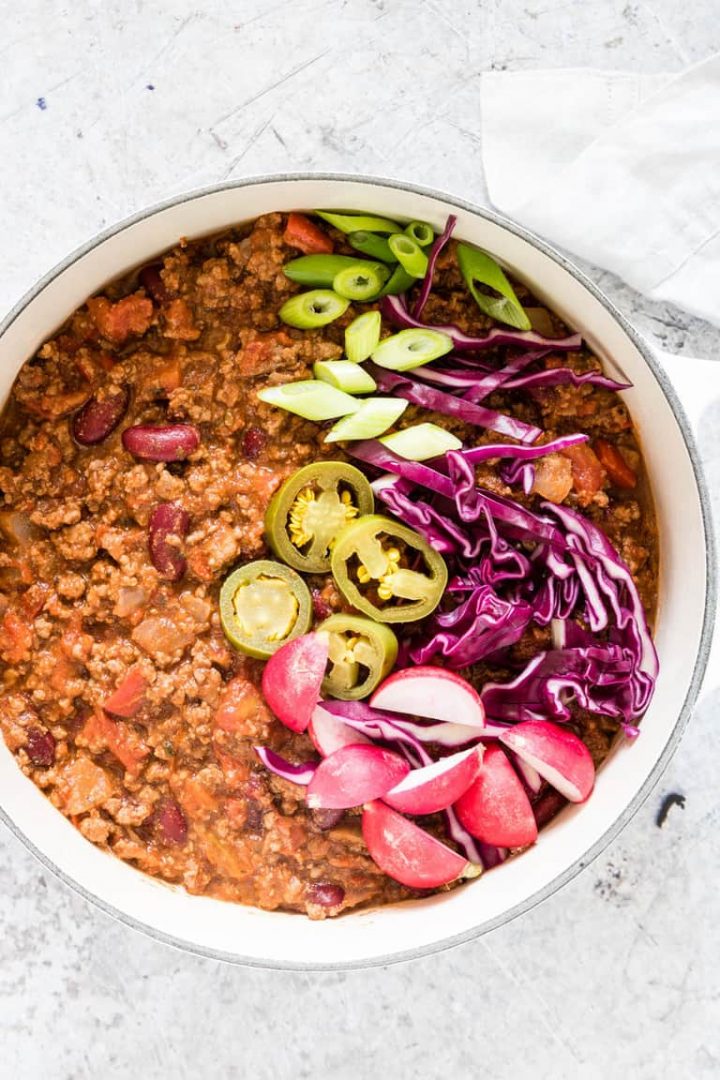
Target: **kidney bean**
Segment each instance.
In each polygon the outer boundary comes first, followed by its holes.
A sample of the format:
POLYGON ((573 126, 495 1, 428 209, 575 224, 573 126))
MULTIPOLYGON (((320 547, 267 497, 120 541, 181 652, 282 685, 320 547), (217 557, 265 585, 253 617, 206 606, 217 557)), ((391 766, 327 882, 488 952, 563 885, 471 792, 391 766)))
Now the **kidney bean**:
POLYGON ((188 828, 186 817, 177 802, 171 798, 164 798, 154 812, 154 831, 159 842, 168 845, 186 843, 188 828))
POLYGON ((305 892, 306 902, 324 907, 337 907, 343 902, 345 895, 344 889, 336 884, 323 882, 319 882, 308 885, 305 892))
POLYGON ((247 810, 244 829, 249 833, 255 835, 261 835, 263 831, 264 815, 264 811, 262 805, 254 799, 248 797, 247 802, 247 810))
POLYGON ((183 460, 196 450, 200 442, 200 433, 194 425, 186 424, 173 424, 169 425, 138 425, 125 429, 122 435, 123 447, 135 457, 143 460, 169 462, 183 460))
POLYGON ((250 427, 244 433, 242 443, 242 451, 244 456, 251 460, 255 460, 263 450, 266 444, 266 435, 262 429, 255 427, 250 427))
POLYGON ((150 264, 140 271, 138 276, 139 282, 154 302, 158 304, 162 304, 166 302, 168 298, 168 293, 160 273, 163 264, 150 264))
POLYGON ((541 828, 554 818, 567 803, 565 798, 552 788, 544 787, 533 802, 532 807, 538 828, 541 828))
POLYGON ((72 435, 79 444, 86 446, 98 444, 108 437, 116 428, 127 411, 130 395, 127 387, 116 387, 107 397, 100 399, 94 394, 74 416, 71 421, 72 435))
POLYGON ((330 616, 333 610, 330 604, 323 594, 321 590, 314 587, 311 591, 313 610, 315 617, 320 620, 324 620, 330 616))
POLYGON ((187 562, 176 541, 183 541, 189 529, 189 514, 181 507, 172 503, 163 503, 155 507, 149 519, 148 534, 148 542, 151 561, 163 578, 172 581, 179 581, 185 573, 187 562))
POLYGON ((42 767, 48 767, 54 765, 56 753, 56 740, 50 732, 37 727, 31 727, 27 733, 27 739, 25 747, 28 756, 33 764, 42 767))

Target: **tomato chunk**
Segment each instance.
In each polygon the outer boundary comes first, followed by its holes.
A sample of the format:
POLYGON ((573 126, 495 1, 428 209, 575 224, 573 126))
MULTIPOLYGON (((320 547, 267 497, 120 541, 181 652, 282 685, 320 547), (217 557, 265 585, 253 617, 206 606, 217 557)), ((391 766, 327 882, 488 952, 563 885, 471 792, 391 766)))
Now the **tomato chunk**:
POLYGON ((320 253, 333 253, 333 242, 318 226, 304 215, 297 213, 290 213, 283 239, 289 245, 295 247, 307 254, 320 253))
POLYGON ((606 471, 611 482, 621 488, 631 490, 637 485, 637 475, 627 462, 621 452, 616 446, 604 439, 598 438, 595 443, 595 450, 599 459, 606 471))
POLYGON ((600 489, 605 478, 605 474, 602 464, 593 450, 587 443, 582 443, 567 448, 561 452, 571 461, 573 486, 582 503, 588 503, 600 489))
POLYGON ((108 698, 103 703, 103 708, 114 715, 126 718, 134 716, 143 705, 145 693, 148 684, 146 679, 137 668, 132 668, 108 698))

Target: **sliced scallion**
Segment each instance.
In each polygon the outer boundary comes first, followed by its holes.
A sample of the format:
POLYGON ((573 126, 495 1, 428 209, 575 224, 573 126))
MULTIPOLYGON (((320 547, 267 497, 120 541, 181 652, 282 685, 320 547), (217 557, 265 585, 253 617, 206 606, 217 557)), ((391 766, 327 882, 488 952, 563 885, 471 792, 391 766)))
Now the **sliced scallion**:
POLYGON ((354 414, 345 417, 332 427, 324 442, 334 442, 346 440, 361 440, 374 438, 382 434, 397 421, 404 411, 408 403, 402 399, 387 397, 371 397, 362 402, 354 414))
POLYGON ((355 398, 323 381, 317 380, 304 380, 266 388, 258 391, 258 398, 267 403, 286 410, 311 421, 321 421, 349 415, 357 410, 360 404, 355 398))
POLYGON ((310 287, 330 288, 336 275, 342 270, 358 264, 360 260, 353 256, 329 254, 312 254, 298 257, 285 264, 282 272, 291 280, 299 284, 310 287))
POLYGON ((344 214, 317 210, 315 214, 342 232, 348 234, 359 231, 390 234, 400 232, 400 225, 385 218, 369 215, 344 214))
POLYGON ((341 296, 356 302, 366 302, 376 297, 391 274, 386 265, 380 262, 371 262, 367 260, 358 260, 352 265, 340 270, 333 280, 333 290, 341 296))
POLYGON ((380 297, 388 295, 397 295, 405 292, 415 283, 416 279, 408 273, 401 265, 397 265, 391 277, 381 292, 380 297))
POLYGON ((452 339, 442 332, 428 328, 420 329, 413 328, 404 330, 382 340, 372 354, 372 359, 378 366, 394 371, 405 371, 413 369, 436 359, 450 352, 453 347, 452 339))
POLYGON ((377 387, 375 380, 361 365, 350 360, 328 360, 314 362, 313 371, 315 378, 349 394, 364 394, 374 392, 377 387))
POLYGON ((279 312, 280 319, 287 324, 296 328, 305 329, 322 327, 332 322, 344 313, 349 305, 349 300, 328 289, 315 289, 292 297, 283 304, 279 312))
POLYGON ((397 261, 386 240, 381 236, 367 231, 359 230, 348 235, 348 243, 356 250, 374 259, 390 263, 396 263, 397 261))
POLYGON ((430 422, 425 422, 405 428, 401 430, 385 436, 380 440, 386 447, 399 456, 412 461, 422 461, 437 457, 451 450, 461 449, 462 444, 461 440, 440 426, 430 422))
POLYGON ((345 330, 345 350, 348 360, 360 364, 368 358, 379 343, 381 328, 381 315, 379 311, 374 310, 365 312, 352 321, 345 330))
POLYGON ((456 248, 458 264, 466 284, 477 304, 484 313, 498 320, 521 330, 531 330, 531 322, 519 301, 512 286, 501 268, 493 258, 485 252, 460 242, 456 248))
POLYGON ((435 237, 435 233, 430 225, 421 221, 414 221, 406 226, 405 233, 409 236, 421 247, 426 247, 433 243, 435 237))
POLYGON ((428 257, 416 241, 404 233, 397 233, 389 236, 388 245, 400 264, 412 278, 420 279, 424 277, 428 266, 428 257))

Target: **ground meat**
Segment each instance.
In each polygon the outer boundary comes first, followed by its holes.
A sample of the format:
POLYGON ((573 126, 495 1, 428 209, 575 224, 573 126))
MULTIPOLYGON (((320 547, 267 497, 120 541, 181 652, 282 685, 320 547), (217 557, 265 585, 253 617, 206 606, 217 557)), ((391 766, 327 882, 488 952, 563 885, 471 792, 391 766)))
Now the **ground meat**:
MULTIPOLYGON (((312 919, 415 895, 383 875, 365 850, 356 813, 307 811, 300 789, 262 770, 252 747, 260 742, 299 762, 313 753, 306 737, 292 734, 272 717, 259 691, 261 665, 231 650, 219 626, 217 594, 229 570, 266 552, 263 519, 269 500, 285 478, 309 461, 343 455, 323 442, 325 429, 259 402, 257 388, 311 376, 313 362, 342 356, 344 330, 358 309, 320 330, 302 331, 281 325, 277 309, 298 289, 281 270, 298 251, 285 241, 286 215, 270 214, 226 234, 184 244, 87 301, 21 370, 0 422, 0 729, 19 764, 86 838, 149 873, 203 894, 266 908, 305 911, 312 919), (201 443, 186 461, 138 461, 123 449, 122 430, 129 425, 194 424, 201 443), (158 503, 171 503, 188 517, 187 534, 172 541, 181 544, 184 574, 176 583, 162 578, 148 550, 148 521, 158 503), (72 417, 86 402, 127 395, 130 401, 123 422, 100 443, 82 447, 73 436, 72 417)), ((496 461, 478 468, 478 481, 494 493, 531 503, 541 497, 580 507, 606 531, 631 568, 649 612, 655 601, 658 547, 647 483, 627 408, 613 392, 586 385, 492 394, 485 404, 542 427, 548 437, 583 429, 594 443, 573 455, 554 455, 537 467, 534 495, 520 496, 500 478, 496 461), (592 445, 606 462, 625 461, 626 470, 604 469, 592 445), (638 479, 630 491, 627 466, 638 479)), ((493 324, 467 296, 449 244, 441 254, 424 318, 478 334, 493 324)), ((510 669, 480 664, 466 674, 476 683, 506 677, 551 642, 549 631, 533 626, 509 652, 510 669)), ((572 721, 598 762, 606 755, 616 730, 615 722, 577 712, 572 721)), ((346 606, 329 577, 310 577, 315 622, 346 606)), ((399 424, 438 421, 468 442, 491 442, 498 436, 410 407, 399 424)), ((543 358, 539 366, 569 366, 579 373, 600 368, 596 357, 586 350, 543 358)), ((517 286, 541 333, 561 335, 564 324, 517 286)), ((346 238, 332 230, 334 250, 349 254, 346 238)))

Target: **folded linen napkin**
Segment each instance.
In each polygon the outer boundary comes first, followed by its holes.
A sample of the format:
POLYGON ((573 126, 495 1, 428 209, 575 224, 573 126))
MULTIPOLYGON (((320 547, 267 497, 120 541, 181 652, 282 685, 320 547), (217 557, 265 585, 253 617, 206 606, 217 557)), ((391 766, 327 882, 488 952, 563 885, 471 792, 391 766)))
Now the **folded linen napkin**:
POLYGON ((482 152, 490 198, 495 206, 560 246, 614 272, 649 297, 672 302, 720 326, 720 58, 718 54, 678 76, 646 75, 580 70, 489 72, 481 78, 482 152))

